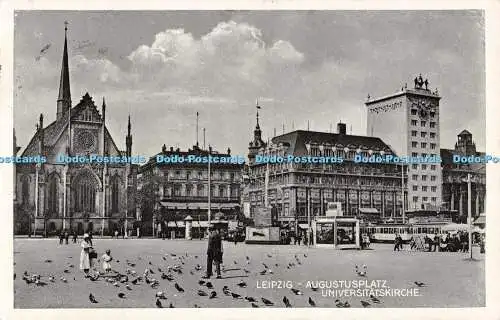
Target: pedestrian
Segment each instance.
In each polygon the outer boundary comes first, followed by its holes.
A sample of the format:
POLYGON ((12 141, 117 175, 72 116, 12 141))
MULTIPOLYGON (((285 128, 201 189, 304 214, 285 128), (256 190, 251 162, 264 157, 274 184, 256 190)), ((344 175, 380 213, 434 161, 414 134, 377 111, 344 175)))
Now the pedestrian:
POLYGON ((105 272, 107 273, 111 271, 111 266, 110 262, 113 260, 110 249, 107 249, 105 253, 102 257, 103 261, 102 267, 104 271, 105 272))
POLYGON ((73 243, 77 243, 77 233, 74 229, 73 232, 73 243))
POLYGON ((117 240, 118 238, 119 233, 118 230, 115 230, 114 235, 114 236, 117 240))
POLYGON ((81 243, 82 251, 81 249, 80 262, 80 269, 84 272, 86 279, 89 275, 89 271, 91 266, 90 261, 90 251, 92 248, 92 244, 91 246, 89 234, 83 234, 83 239, 81 243))
POLYGON ((394 247, 393 251, 400 251, 400 244, 399 239, 400 239, 398 234, 395 234, 394 247))
POLYGON ((438 251, 439 253, 440 249, 440 238, 437 232, 436 232, 434 236, 434 240, 433 238, 434 244, 434 250, 433 250, 434 252, 438 251))
POLYGON ((63 230, 61 230, 59 234, 59 244, 61 245, 63 244, 64 236, 63 230))
POLYGON ((208 279, 213 275, 212 270, 212 266, 215 262, 217 275, 217 279, 221 279, 221 274, 220 265, 222 262, 222 242, 221 237, 219 233, 214 226, 209 227, 209 232, 207 254, 207 262, 206 273, 203 278, 208 279))
POLYGON ((92 231, 89 231, 87 234, 89 239, 90 245, 93 246, 93 242, 92 240, 93 236, 92 235, 92 231))
POLYGON ((65 244, 68 245, 69 239, 69 233, 66 229, 64 232, 65 244))

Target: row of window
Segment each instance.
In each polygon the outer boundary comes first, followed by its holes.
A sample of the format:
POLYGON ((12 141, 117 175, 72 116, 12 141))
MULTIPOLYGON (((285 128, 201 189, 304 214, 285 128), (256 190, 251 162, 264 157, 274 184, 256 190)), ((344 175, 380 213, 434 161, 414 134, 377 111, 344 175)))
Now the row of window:
MULTIPOLYGON (((193 196, 204 197, 208 196, 208 189, 203 185, 198 185, 195 190, 194 185, 186 185, 184 193, 182 191, 182 185, 175 185, 172 187, 164 186, 164 193, 167 198, 172 196, 176 197, 187 196, 193 196)), ((212 186, 210 192, 212 197, 227 197, 228 193, 232 197, 239 197, 239 188, 236 186, 231 186, 229 190, 227 186, 212 186)))
MULTIPOLYGON (((427 192, 429 190, 428 186, 421 186, 421 189, 423 192, 427 192)), ((432 192, 437 192, 437 186, 430 186, 431 193, 432 192)), ((418 191, 419 187, 420 186, 414 185, 412 187, 413 192, 414 191, 418 191)))
MULTIPOLYGON (((423 131, 421 132, 420 133, 420 137, 423 138, 427 138, 428 134, 428 132, 423 131)), ((416 130, 412 130, 411 132, 411 136, 413 137, 417 137, 418 135, 418 131, 416 130)), ((435 139, 436 137, 436 133, 434 132, 429 132, 429 136, 431 139, 435 139)))
MULTIPOLYGON (((436 122, 431 121, 430 123, 429 121, 429 127, 432 128, 436 128, 436 122)), ((414 119, 410 121, 412 126, 416 126, 418 125, 418 121, 414 119)), ((427 121, 420 121, 420 125, 421 127, 425 127, 427 123, 427 121)))
MULTIPOLYGON (((411 109, 411 115, 416 115, 418 114, 418 110, 416 109, 411 109)), ((436 112, 432 111, 428 114, 430 114, 430 118, 434 118, 435 117, 435 113, 436 112)))
MULTIPOLYGON (((418 181, 419 175, 415 174, 412 175, 412 180, 414 181, 418 181)), ((435 181, 437 180, 437 176, 433 175, 430 176, 430 181, 435 181)), ((421 181, 427 181, 427 177, 429 176, 426 175, 422 175, 421 177, 421 181)))
MULTIPOLYGON (((436 154, 429 153, 431 154, 423 153, 421 153, 421 157, 425 158, 425 157, 429 156, 430 157, 438 157, 438 155, 436 154)), ((419 156, 417 152, 412 152, 412 157, 417 157, 419 156)))
MULTIPOLYGON (((190 171, 182 172, 179 170, 175 171, 164 171, 164 176, 167 177, 179 179, 184 179, 188 180, 193 179, 203 179, 207 175, 204 171, 192 172, 190 171)), ((227 179, 234 181, 236 177, 235 172, 215 171, 210 171, 210 177, 216 179, 222 179, 220 180, 227 179)))
MULTIPOLYGON (((423 170, 427 170, 427 169, 429 165, 430 170, 436 170, 437 166, 433 164, 434 165, 421 164, 421 169, 423 170)), ((417 164, 412 164, 412 169, 417 170, 419 165, 417 164)))
MULTIPOLYGON (((425 196, 422 197, 422 202, 427 202, 429 201, 429 197, 425 196)), ((412 202, 417 202, 419 201, 419 197, 417 196, 413 196, 412 200, 414 201, 412 202)), ((430 198, 432 202, 436 202, 437 201, 437 197, 432 197, 430 198)))
MULTIPOLYGON (((419 146, 418 142, 414 141, 412 141, 411 144, 413 148, 417 148, 419 146)), ((426 142, 421 142, 420 145, 421 148, 427 148, 428 143, 426 142)), ((429 143, 430 148, 434 150, 435 148, 436 150, 436 143, 429 143)))

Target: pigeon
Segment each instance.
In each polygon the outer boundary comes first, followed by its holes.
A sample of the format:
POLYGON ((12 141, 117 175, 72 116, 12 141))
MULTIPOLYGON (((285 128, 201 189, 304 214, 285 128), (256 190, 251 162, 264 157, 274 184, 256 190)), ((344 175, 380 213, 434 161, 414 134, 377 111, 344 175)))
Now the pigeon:
POLYGON ((152 265, 151 261, 149 261, 148 264, 151 265, 152 265))
POLYGON ((208 282, 205 284, 207 288, 212 289, 213 288, 213 284, 210 282, 208 282))
POLYGON ((307 254, 304 253, 304 257, 307 258, 307 254))
POLYGON ((73 268, 75 267, 73 266, 75 265, 71 264, 69 265, 68 266, 68 267, 73 268))
POLYGON ((55 282, 55 278, 53 276, 49 276, 49 278, 48 278, 50 282, 55 282))
POLYGON ((262 302, 267 306, 271 306, 275 304, 271 301, 265 298, 261 298, 262 302))
POLYGON ((251 305, 253 308, 258 308, 258 305, 252 302, 251 305))
POLYGON ((195 270, 199 271, 203 269, 202 268, 198 263, 195 267, 195 270))
POLYGON ((262 263, 265 269, 268 269, 268 266, 264 263, 262 263))
POLYGON ((363 307, 365 308, 371 305, 370 304, 370 303, 362 300, 360 301, 363 307))
POLYGON ((131 283, 135 285, 138 283, 139 278, 136 278, 132 280, 131 283))
POLYGON ((165 261, 166 261, 166 258, 164 257, 161 258, 165 261))
POLYGON ((419 287, 421 287, 425 286, 425 283, 416 281, 413 283, 419 287))
POLYGON ((268 259, 269 258, 272 258, 272 255, 271 254, 267 254, 268 259))
POLYGON ((231 296, 235 299, 241 299, 241 295, 240 295, 236 293, 231 293, 231 296))
POLYGON ((248 296, 244 298, 246 300, 250 302, 256 302, 255 298, 248 296))
POLYGON ((170 255, 173 257, 176 257, 176 254, 171 253, 170 255))
POLYGON ((173 303, 170 303, 169 306, 169 308, 174 308, 174 307, 173 303))
POLYGON ((158 291, 155 296, 156 298, 161 299, 167 299, 164 293, 165 292, 159 291, 158 291))
POLYGON ((65 283, 67 283, 67 279, 66 279, 63 277, 62 279, 61 277, 61 281, 65 283))
POLYGON ((289 300, 285 295, 283 298, 283 302, 287 308, 292 307, 292 306, 289 300))
POLYGON ((296 295, 303 295, 303 294, 300 290, 292 288, 291 287, 291 291, 296 295))
POLYGON ((192 275, 194 275, 194 273, 191 269, 189 273, 192 275))
POLYGON ((309 297, 308 302, 310 306, 315 307, 316 305, 316 303, 311 299, 313 298, 309 297))
POLYGON ((378 298, 373 295, 370 295, 370 298, 372 302, 377 303, 381 303, 381 302, 378 298))
POLYGON ((120 292, 119 294, 118 292, 118 297, 123 299, 124 297, 125 299, 125 293, 120 292))
POLYGON ((311 290, 316 292, 316 291, 320 290, 318 289, 320 288, 311 286, 311 290))
POLYGON ((133 289, 129 286, 131 285, 126 284, 125 288, 126 286, 126 289, 131 290, 133 289))
POLYGON ((203 280, 199 280, 198 283, 200 285, 204 285, 205 283, 205 281, 203 280))
POLYGON ((236 266, 238 264, 237 261, 233 261, 233 262, 236 266))
POLYGON ((204 291, 200 289, 199 291, 198 289, 198 295, 201 296, 207 296, 208 294, 204 291))
POLYGON ((249 270, 245 269, 243 269, 246 274, 249 274, 251 272, 249 270))
POLYGON ((342 302, 339 301, 341 300, 336 299, 335 301, 336 307, 340 308, 344 306, 342 302))
POLYGON ((43 262, 50 263, 53 261, 49 259, 48 259, 43 262))
POLYGON ((194 304, 194 308, 201 308, 196 304, 194 304))
POLYGON ((267 272, 267 270, 264 270, 260 272, 261 275, 265 275, 267 272))
POLYGON ((217 295, 216 291, 211 291, 209 298, 212 299, 217 297, 217 295))
POLYGON ((98 303, 98 301, 97 301, 92 293, 89 294, 89 299, 91 303, 98 303))
POLYGON ((66 273, 70 273, 71 272, 67 269, 66 269, 62 272, 66 273))
POLYGON ((237 284, 237 285, 242 288, 248 287, 247 286, 247 284, 243 281, 242 281, 237 284))
POLYGON ((156 299, 156 303, 155 303, 158 308, 163 308, 163 307, 160 300, 158 299, 156 299))
POLYGON ((175 288, 180 292, 184 292, 184 289, 181 287, 180 286, 178 283, 175 283, 175 288))
POLYGON ((231 293, 228 287, 226 286, 224 286, 223 289, 222 288, 224 294, 228 296, 231 294, 231 293))

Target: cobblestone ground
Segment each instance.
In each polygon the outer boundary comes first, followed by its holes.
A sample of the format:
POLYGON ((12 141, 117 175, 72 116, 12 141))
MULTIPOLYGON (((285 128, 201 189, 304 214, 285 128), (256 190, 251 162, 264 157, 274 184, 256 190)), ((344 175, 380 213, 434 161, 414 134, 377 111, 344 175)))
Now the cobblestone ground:
MULTIPOLYGON (((16 274, 14 285, 14 308, 21 308, 156 308, 155 293, 163 291, 167 299, 161 300, 162 306, 191 307, 252 307, 252 302, 222 293, 223 285, 242 297, 253 297, 257 307, 266 307, 261 298, 265 298, 274 303, 271 307, 285 307, 283 300, 285 295, 292 307, 310 307, 309 298, 319 307, 336 307, 336 299, 349 303, 351 307, 363 308, 362 300, 369 303, 368 308, 391 307, 477 307, 485 305, 484 254, 474 251, 476 261, 468 261, 464 253, 415 252, 409 251, 393 252, 391 245, 373 245, 372 250, 336 250, 325 248, 309 248, 302 246, 247 245, 243 244, 224 243, 224 270, 222 279, 212 279, 213 289, 197 284, 204 272, 206 260, 206 241, 192 240, 128 239, 123 240, 95 239, 93 244, 100 256, 109 248, 114 258, 113 269, 125 274, 128 269, 142 276, 146 268, 153 270, 150 278, 159 279, 159 286, 155 288, 143 281, 131 285, 133 276, 129 276, 129 290, 124 282, 115 286, 101 277, 96 282, 85 279, 79 268, 80 246, 76 244, 60 245, 57 239, 14 239, 14 270, 16 274), (366 280, 368 284, 375 284, 374 280, 380 280, 377 288, 388 287, 419 296, 393 296, 379 296, 380 303, 375 303, 368 297, 353 296, 335 297, 345 291, 319 288, 315 291, 308 287, 308 281, 323 281, 328 287, 341 280, 346 281, 346 285, 354 285, 354 280, 366 280), (22 279, 24 272, 39 274, 44 285, 28 284, 22 279), (183 273, 171 272, 174 280, 162 279, 161 272, 167 273, 167 266, 179 265, 183 273), (209 294, 212 290, 216 292, 217 298, 197 294, 200 289, 209 294), (366 276, 360 276, 355 271, 355 264, 362 270, 366 264, 366 276), (284 286, 291 286, 300 290, 299 295, 284 286), (89 293, 94 295, 98 303, 90 303, 89 293), (176 282, 185 292, 178 291, 175 287, 176 282), (236 285, 242 281, 246 283, 246 288, 236 285), (126 260, 136 263, 134 267, 127 264, 126 260), (202 270, 194 269, 197 264, 203 266, 202 270), (415 281, 425 283, 420 288, 415 281), (122 298, 118 297, 119 292, 126 295, 122 298), (48 278, 54 275, 54 283, 48 278), (272 289, 270 281, 276 281, 272 289)), ((314 287, 323 283, 311 283, 314 287)))

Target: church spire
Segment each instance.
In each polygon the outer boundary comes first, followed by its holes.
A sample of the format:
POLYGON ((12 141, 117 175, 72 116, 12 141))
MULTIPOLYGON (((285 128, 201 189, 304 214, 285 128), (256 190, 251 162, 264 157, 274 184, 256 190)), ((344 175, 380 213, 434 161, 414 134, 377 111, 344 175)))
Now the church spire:
POLYGON ((65 112, 71 107, 71 94, 70 90, 69 69, 68 60, 67 37, 67 26, 69 22, 65 21, 65 29, 64 27, 65 33, 64 44, 62 66, 61 71, 59 93, 57 103, 57 119, 60 119, 65 112))
POLYGON ((128 127, 126 139, 126 155, 129 157, 131 157, 132 146, 132 142, 131 127, 130 115, 129 113, 128 120, 128 127))

